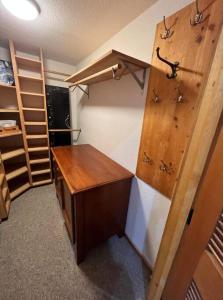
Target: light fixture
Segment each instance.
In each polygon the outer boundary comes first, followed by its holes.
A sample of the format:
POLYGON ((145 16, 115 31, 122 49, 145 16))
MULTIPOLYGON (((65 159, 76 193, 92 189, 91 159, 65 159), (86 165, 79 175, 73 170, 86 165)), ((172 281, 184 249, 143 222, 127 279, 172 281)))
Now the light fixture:
POLYGON ((8 10, 15 16, 21 19, 26 20, 32 20, 36 18, 40 13, 40 9, 37 3, 33 0, 1 0, 2 3, 5 7, 8 10))

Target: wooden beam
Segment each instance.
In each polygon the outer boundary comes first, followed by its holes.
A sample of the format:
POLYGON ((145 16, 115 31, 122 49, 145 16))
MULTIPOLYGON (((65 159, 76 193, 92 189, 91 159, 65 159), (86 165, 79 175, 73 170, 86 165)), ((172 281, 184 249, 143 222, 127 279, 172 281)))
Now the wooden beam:
POLYGON ((223 29, 221 32, 213 61, 209 75, 208 80, 201 103, 197 119, 194 130, 185 160, 182 169, 180 178, 174 194, 172 203, 161 243, 158 254, 152 278, 150 285, 148 299, 151 300, 160 300, 161 298, 164 287, 181 239, 186 222, 188 214, 192 205, 197 188, 206 162, 207 156, 213 140, 215 133, 223 108, 223 29))

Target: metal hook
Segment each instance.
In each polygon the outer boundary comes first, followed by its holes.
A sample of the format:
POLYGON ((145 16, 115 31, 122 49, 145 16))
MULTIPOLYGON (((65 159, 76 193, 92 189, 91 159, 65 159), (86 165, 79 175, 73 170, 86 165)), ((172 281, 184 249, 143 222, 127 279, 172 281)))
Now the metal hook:
POLYGON ((116 73, 117 70, 113 68, 112 67, 112 71, 113 79, 118 80, 122 79, 121 78, 121 76, 117 76, 116 73))
POLYGON ((172 63, 161 57, 159 53, 160 49, 158 46, 156 50, 157 52, 157 57, 162 61, 171 67, 172 72, 169 76, 169 74, 167 74, 167 78, 169 79, 173 79, 173 78, 177 77, 177 73, 179 65, 179 62, 172 63))
POLYGON ((78 88, 85 94, 88 96, 88 100, 89 98, 89 86, 87 85, 86 84, 87 90, 83 89, 80 85, 76 85, 72 86, 74 85, 70 86, 70 89, 72 87, 74 88, 70 91, 73 92, 74 92, 75 89, 78 88))
POLYGON ((151 99, 156 103, 160 101, 159 95, 156 93, 155 89, 153 89, 154 98, 151 99))
POLYGON ((170 175, 173 173, 173 169, 171 161, 168 166, 162 159, 161 161, 160 169, 163 173, 164 172, 170 175))
POLYGON ((148 156, 146 152, 144 152, 144 155, 143 162, 147 163, 151 165, 153 164, 153 160, 148 156))
POLYGON ((203 14, 199 9, 199 7, 198 0, 196 0, 196 14, 194 16, 193 22, 190 18, 190 22, 191 26, 195 26, 203 22, 203 14))
POLYGON ((185 98, 184 100, 184 96, 182 92, 179 87, 177 87, 178 93, 178 95, 176 101, 177 103, 181 103, 184 102, 185 98))
POLYGON ((165 30, 164 34, 160 34, 161 39, 165 39, 169 38, 173 35, 174 31, 171 31, 171 27, 167 28, 165 15, 163 18, 163 22, 164 24, 165 30))
POLYGON ((73 139, 73 142, 77 143, 79 139, 81 132, 81 128, 79 131, 78 129, 78 134, 76 138, 77 139, 73 139))

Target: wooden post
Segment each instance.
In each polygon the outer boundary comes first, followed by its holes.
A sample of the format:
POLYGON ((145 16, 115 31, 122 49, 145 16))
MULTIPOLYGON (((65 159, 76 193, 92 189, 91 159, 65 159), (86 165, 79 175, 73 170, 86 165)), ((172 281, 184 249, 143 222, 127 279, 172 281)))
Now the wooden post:
POLYGON ((30 164, 29 160, 28 147, 28 143, 26 137, 26 133, 24 116, 22 108, 23 107, 22 103, 21 92, 20 83, 18 77, 18 69, 16 60, 15 56, 16 54, 15 47, 13 41, 9 40, 10 53, 13 69, 15 81, 16 90, 17 100, 19 110, 21 125, 22 132, 23 138, 24 147, 25 151, 26 160, 28 172, 29 180, 30 185, 32 185, 32 180, 30 164))
POLYGON ((161 243, 158 254, 152 278, 150 285, 148 299, 151 300, 160 300, 161 298, 164 287, 181 239, 186 222, 188 214, 192 205, 197 188, 206 162, 207 156, 213 140, 215 133, 223 108, 223 29, 221 32, 213 61, 209 75, 208 80, 201 103, 197 119, 191 140, 181 173, 179 181, 174 194, 172 203, 161 243))
POLYGON ((43 96, 45 115, 46 128, 47 140, 48 152, 50 168, 50 177, 52 182, 52 168, 51 161, 50 156, 51 158, 50 147, 49 137, 48 120, 47 110, 46 97, 45 80, 44 68, 43 61, 43 51, 44 50, 40 49, 40 53, 41 69, 41 74, 42 82, 43 96))

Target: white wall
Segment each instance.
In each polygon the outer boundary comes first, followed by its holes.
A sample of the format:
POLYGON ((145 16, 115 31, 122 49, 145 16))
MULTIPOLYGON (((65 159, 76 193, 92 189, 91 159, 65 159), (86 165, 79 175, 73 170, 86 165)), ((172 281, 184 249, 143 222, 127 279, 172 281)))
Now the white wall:
MULTIPOLYGON (((110 81, 99 83, 90 87, 90 97, 89 99, 78 90, 76 99, 78 124, 82 130, 80 143, 89 143, 91 144, 128 169, 135 173, 143 118, 144 108, 146 97, 146 87, 143 94, 136 83, 129 74, 118 81, 110 80, 110 81)), ((170 201, 152 188, 140 180, 136 178, 133 180, 126 229, 126 233, 135 246, 144 256, 150 265, 153 266, 155 261, 170 205, 170 201)), ((124 28, 121 31, 77 65, 78 70, 101 56, 111 49, 115 49, 147 62, 151 61, 156 26, 162 19, 164 15, 168 16, 192 2, 191 0, 160 0, 124 28)))

